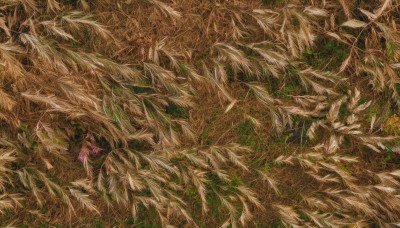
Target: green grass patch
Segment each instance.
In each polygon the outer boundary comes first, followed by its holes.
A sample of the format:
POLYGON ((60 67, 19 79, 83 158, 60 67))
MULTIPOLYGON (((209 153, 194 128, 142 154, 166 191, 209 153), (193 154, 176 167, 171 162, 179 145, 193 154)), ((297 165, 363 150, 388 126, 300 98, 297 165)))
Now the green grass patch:
POLYGON ((236 128, 236 131, 240 136, 239 142, 241 145, 249 147, 255 151, 259 151, 261 149, 262 145, 262 141, 258 135, 256 133, 255 127, 253 123, 249 120, 245 120, 241 122, 240 122, 236 128))
POLYGON ((301 92, 302 88, 295 80, 289 82, 280 90, 276 90, 274 93, 274 95, 283 100, 287 100, 285 101, 291 100, 291 95, 297 94, 301 92))
POLYGON ((314 48, 307 48, 303 54, 302 59, 309 65, 315 68, 319 69, 324 68, 324 69, 333 71, 338 69, 341 65, 346 59, 349 55, 349 48, 345 45, 336 41, 332 40, 327 41, 326 39, 319 40, 314 48))
POLYGON ((170 105, 166 107, 166 113, 172 116, 173 117, 177 118, 188 119, 189 115, 187 110, 181 107, 179 107, 173 104, 170 105))

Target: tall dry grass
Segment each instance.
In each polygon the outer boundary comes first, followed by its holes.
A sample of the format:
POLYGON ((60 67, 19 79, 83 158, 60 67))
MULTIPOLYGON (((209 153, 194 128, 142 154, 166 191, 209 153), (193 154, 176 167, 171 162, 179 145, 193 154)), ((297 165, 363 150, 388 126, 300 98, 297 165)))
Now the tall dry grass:
POLYGON ((303 0, 271 1, 165 1, 155 0, 133 1, 70 1, 0 0, 1 55, 0 74, 0 225, 45 225, 93 226, 93 218, 106 217, 108 227, 129 216, 139 223, 167 226, 216 226, 229 227, 279 224, 290 227, 380 226, 385 227, 399 226, 400 214, 398 165, 384 166, 380 163, 381 155, 396 147, 397 137, 384 132, 386 118, 397 110, 399 102, 398 79, 400 65, 399 0, 348 1, 340 0, 307 1, 303 0), (192 115, 194 110, 201 112, 210 101, 223 117, 240 113, 259 131, 271 129, 271 136, 279 137, 294 128, 301 128, 300 143, 291 151, 278 150, 273 154, 268 154, 270 142, 266 140, 262 149, 254 151, 231 138, 226 138, 233 126, 221 125, 218 139, 205 144, 192 115), (322 64, 309 61, 305 56, 314 56, 327 42, 333 42, 347 54, 339 61, 333 52, 323 56, 322 64), (258 113, 242 112, 252 102, 264 111, 258 113), (296 89, 282 97, 286 87, 294 82, 296 89), (383 108, 371 112, 373 105, 383 108))

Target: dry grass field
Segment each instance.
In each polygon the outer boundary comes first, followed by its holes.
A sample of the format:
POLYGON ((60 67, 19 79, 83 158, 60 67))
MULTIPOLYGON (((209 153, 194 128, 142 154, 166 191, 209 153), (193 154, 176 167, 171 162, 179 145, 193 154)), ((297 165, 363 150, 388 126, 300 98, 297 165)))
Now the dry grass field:
POLYGON ((0 0, 0 227, 324 227, 400 227, 400 0, 0 0))

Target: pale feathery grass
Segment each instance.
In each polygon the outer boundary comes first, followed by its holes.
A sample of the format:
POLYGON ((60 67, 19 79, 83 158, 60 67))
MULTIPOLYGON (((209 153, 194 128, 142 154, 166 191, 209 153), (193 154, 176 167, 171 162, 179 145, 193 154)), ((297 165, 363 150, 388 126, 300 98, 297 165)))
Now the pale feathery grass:
MULTIPOLYGON (((371 1, 368 6, 361 2, 356 8, 347 0, 306 1, 292 0, 270 8, 254 1, 212 3, 208 2, 150 0, 118 2, 81 0, 75 3, 58 1, 4 0, 0 2, 0 27, 2 31, 0 49, 0 218, 6 218, 0 224, 10 226, 39 220, 15 220, 2 214, 24 214, 45 220, 52 225, 62 224, 79 225, 74 219, 90 215, 102 216, 123 209, 125 218, 130 214, 135 219, 146 218, 146 212, 154 210, 157 217, 153 223, 164 226, 177 225, 197 226, 205 221, 224 227, 255 226, 256 215, 266 213, 264 208, 270 208, 284 226, 326 227, 379 225, 388 227, 399 223, 400 203, 398 198, 400 173, 395 169, 376 171, 361 165, 363 158, 354 152, 372 151, 381 154, 396 137, 381 134, 379 120, 365 121, 368 109, 376 101, 368 92, 381 97, 389 104, 400 104, 397 90, 399 67, 398 1, 371 1), (218 145, 196 145, 201 133, 192 131, 189 112, 187 120, 168 112, 171 107, 186 111, 201 105, 193 102, 198 92, 206 89, 226 116, 249 99, 257 100, 265 110, 274 135, 279 135, 303 122, 303 128, 311 142, 292 155, 281 155, 269 163, 289 172, 291 167, 308 176, 315 187, 304 191, 298 189, 302 199, 290 206, 284 198, 283 182, 272 171, 253 167, 250 161, 256 154, 248 148, 235 143, 218 145), (304 52, 318 46, 319 39, 335 40, 349 48, 348 56, 334 72, 309 65, 303 58, 304 52), (273 198, 264 202, 248 182, 248 176, 266 183, 273 198), (297 93, 290 93, 285 97, 276 95, 292 82, 298 82, 297 93), (237 85, 249 92, 245 97, 237 97, 232 85, 237 85), (143 35, 140 42, 133 34, 143 35), (67 212, 61 219, 55 214, 67 212)), ((247 118, 260 130, 266 124, 248 114, 247 118)))

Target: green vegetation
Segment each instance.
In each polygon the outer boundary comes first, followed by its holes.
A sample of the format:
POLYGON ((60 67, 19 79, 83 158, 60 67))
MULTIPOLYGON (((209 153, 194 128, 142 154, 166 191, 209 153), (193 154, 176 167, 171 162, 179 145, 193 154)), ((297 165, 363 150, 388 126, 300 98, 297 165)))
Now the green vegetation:
POLYGON ((330 71, 334 71, 340 68, 341 64, 346 60, 349 55, 349 47, 346 45, 334 40, 327 39, 323 39, 316 42, 316 45, 312 49, 307 47, 303 55, 304 61, 311 66, 317 69, 325 69, 330 71))
POLYGON ((241 122, 240 122, 236 128, 237 133, 240 135, 239 143, 244 146, 251 148, 255 151, 259 150, 262 142, 262 140, 256 135, 255 128, 254 124, 249 120, 245 120, 241 122))

